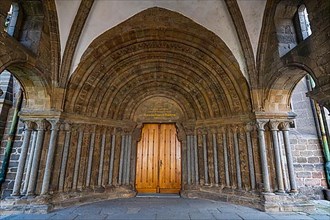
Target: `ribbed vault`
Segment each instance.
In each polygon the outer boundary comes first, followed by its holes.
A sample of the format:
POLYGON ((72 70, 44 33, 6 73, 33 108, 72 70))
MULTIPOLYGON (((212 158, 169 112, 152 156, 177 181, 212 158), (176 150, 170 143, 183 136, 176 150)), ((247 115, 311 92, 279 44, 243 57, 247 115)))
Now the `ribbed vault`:
POLYGON ((184 113, 186 119, 204 119, 246 114, 250 111, 249 89, 246 81, 239 69, 237 62, 228 48, 216 35, 180 14, 159 8, 151 8, 136 15, 114 28, 106 32, 93 41, 86 51, 79 65, 71 77, 69 82, 66 96, 65 111, 71 113, 81 114, 86 116, 116 119, 132 119, 136 108, 145 100, 155 97, 164 97, 172 100, 180 106, 184 113))

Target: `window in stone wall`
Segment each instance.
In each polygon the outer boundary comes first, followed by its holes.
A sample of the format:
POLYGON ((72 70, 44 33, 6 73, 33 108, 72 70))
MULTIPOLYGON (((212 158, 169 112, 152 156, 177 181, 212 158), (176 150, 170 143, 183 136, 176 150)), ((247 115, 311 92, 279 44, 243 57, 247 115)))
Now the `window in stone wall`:
POLYGON ((295 16, 295 23, 298 35, 297 33, 297 36, 299 42, 300 42, 304 40, 312 34, 312 30, 311 29, 307 10, 305 5, 300 5, 295 16))
POLYGON ((17 3, 13 3, 13 5, 12 3, 9 11, 8 11, 4 26, 4 30, 10 35, 13 36, 15 35, 15 31, 17 23, 18 23, 19 7, 17 3))
POLYGON ((288 1, 281 1, 278 5, 276 9, 274 20, 275 24, 278 43, 279 56, 282 57, 294 48, 301 42, 308 38, 312 33, 307 10, 305 5, 301 5, 297 6, 296 4, 291 3, 288 1))

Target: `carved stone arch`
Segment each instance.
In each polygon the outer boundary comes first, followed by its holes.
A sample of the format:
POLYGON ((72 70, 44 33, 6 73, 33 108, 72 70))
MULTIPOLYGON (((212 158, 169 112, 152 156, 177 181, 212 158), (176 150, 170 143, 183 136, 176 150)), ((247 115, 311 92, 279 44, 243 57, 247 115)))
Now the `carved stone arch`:
POLYGON ((266 95, 265 97, 264 106, 268 106, 267 107, 266 111, 274 110, 278 110, 280 112, 286 111, 286 112, 290 111, 290 102, 292 93, 294 89, 300 80, 307 74, 311 75, 315 81, 317 86, 317 81, 315 75, 316 75, 312 68, 302 63, 290 62, 285 65, 278 70, 277 74, 272 77, 269 81, 270 82, 267 86, 265 91, 266 95))
POLYGON ((70 79, 67 89, 64 110, 69 113, 77 113, 83 115, 121 120, 132 113, 126 114, 124 109, 135 104, 138 97, 136 93, 148 99, 149 95, 156 96, 157 92, 147 95, 149 90, 158 88, 158 94, 170 98, 179 93, 195 109, 185 117, 189 118, 194 115, 195 119, 218 118, 223 116, 247 114, 251 109, 249 94, 249 87, 246 80, 240 70, 237 62, 231 52, 221 39, 211 32, 180 14, 162 8, 151 8, 139 13, 121 24, 107 31, 93 41, 83 55, 80 63, 70 79))
POLYGON ((25 62, 25 63, 14 61, 8 66, 4 68, 11 72, 20 83, 23 89, 25 95, 26 103, 22 110, 28 109, 29 111, 34 109, 39 111, 51 109, 51 101, 50 97, 51 91, 51 87, 45 79, 41 75, 41 71, 32 66, 32 64, 25 62))

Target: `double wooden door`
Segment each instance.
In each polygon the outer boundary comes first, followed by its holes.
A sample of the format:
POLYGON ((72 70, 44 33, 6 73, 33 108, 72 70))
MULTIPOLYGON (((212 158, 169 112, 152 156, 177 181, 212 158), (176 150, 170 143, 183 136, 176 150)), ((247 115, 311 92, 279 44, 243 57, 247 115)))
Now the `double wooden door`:
POLYGON ((140 193, 179 193, 181 186, 181 145, 177 137, 176 128, 174 124, 145 124, 142 130, 141 139, 137 146, 136 182, 136 190, 140 193))

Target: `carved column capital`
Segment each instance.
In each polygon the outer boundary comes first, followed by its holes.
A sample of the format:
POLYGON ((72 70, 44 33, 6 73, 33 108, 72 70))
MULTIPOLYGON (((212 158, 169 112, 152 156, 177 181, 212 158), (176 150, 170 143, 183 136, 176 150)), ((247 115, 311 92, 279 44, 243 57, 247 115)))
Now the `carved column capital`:
POLYGON ((72 123, 68 122, 65 122, 63 125, 63 129, 67 132, 71 132, 72 127, 73 129, 72 123))
POLYGON ((237 133, 239 130, 238 125, 231 125, 230 127, 230 131, 233 133, 237 133))
POLYGON ((212 134, 216 134, 217 132, 217 128, 216 127, 212 127, 210 130, 212 134))
POLYGON ((47 121, 44 119, 36 121, 37 126, 37 130, 46 130, 47 125, 47 121))
POLYGON ((48 121, 51 125, 51 130, 59 130, 60 124, 61 124, 60 120, 56 119, 49 119, 48 121))
POLYGON ((281 124, 281 129, 284 131, 289 131, 290 129, 290 122, 292 121, 282 121, 281 124))
POLYGON ((35 124, 33 121, 29 120, 25 120, 23 121, 25 125, 25 130, 32 130, 34 128, 35 124))
POLYGON ((274 120, 270 120, 269 122, 269 126, 272 131, 277 131, 279 128, 279 124, 280 126, 281 121, 274 120))
POLYGON ((258 130, 263 130, 264 131, 265 130, 265 126, 269 121, 270 120, 266 120, 260 119, 256 121, 256 125, 258 130))
POLYGON ((252 123, 250 122, 248 123, 246 123, 244 127, 244 131, 247 132, 252 132, 254 129, 254 127, 252 123))
POLYGON ((224 126, 222 126, 218 128, 218 132, 222 134, 226 133, 226 127, 224 126))

